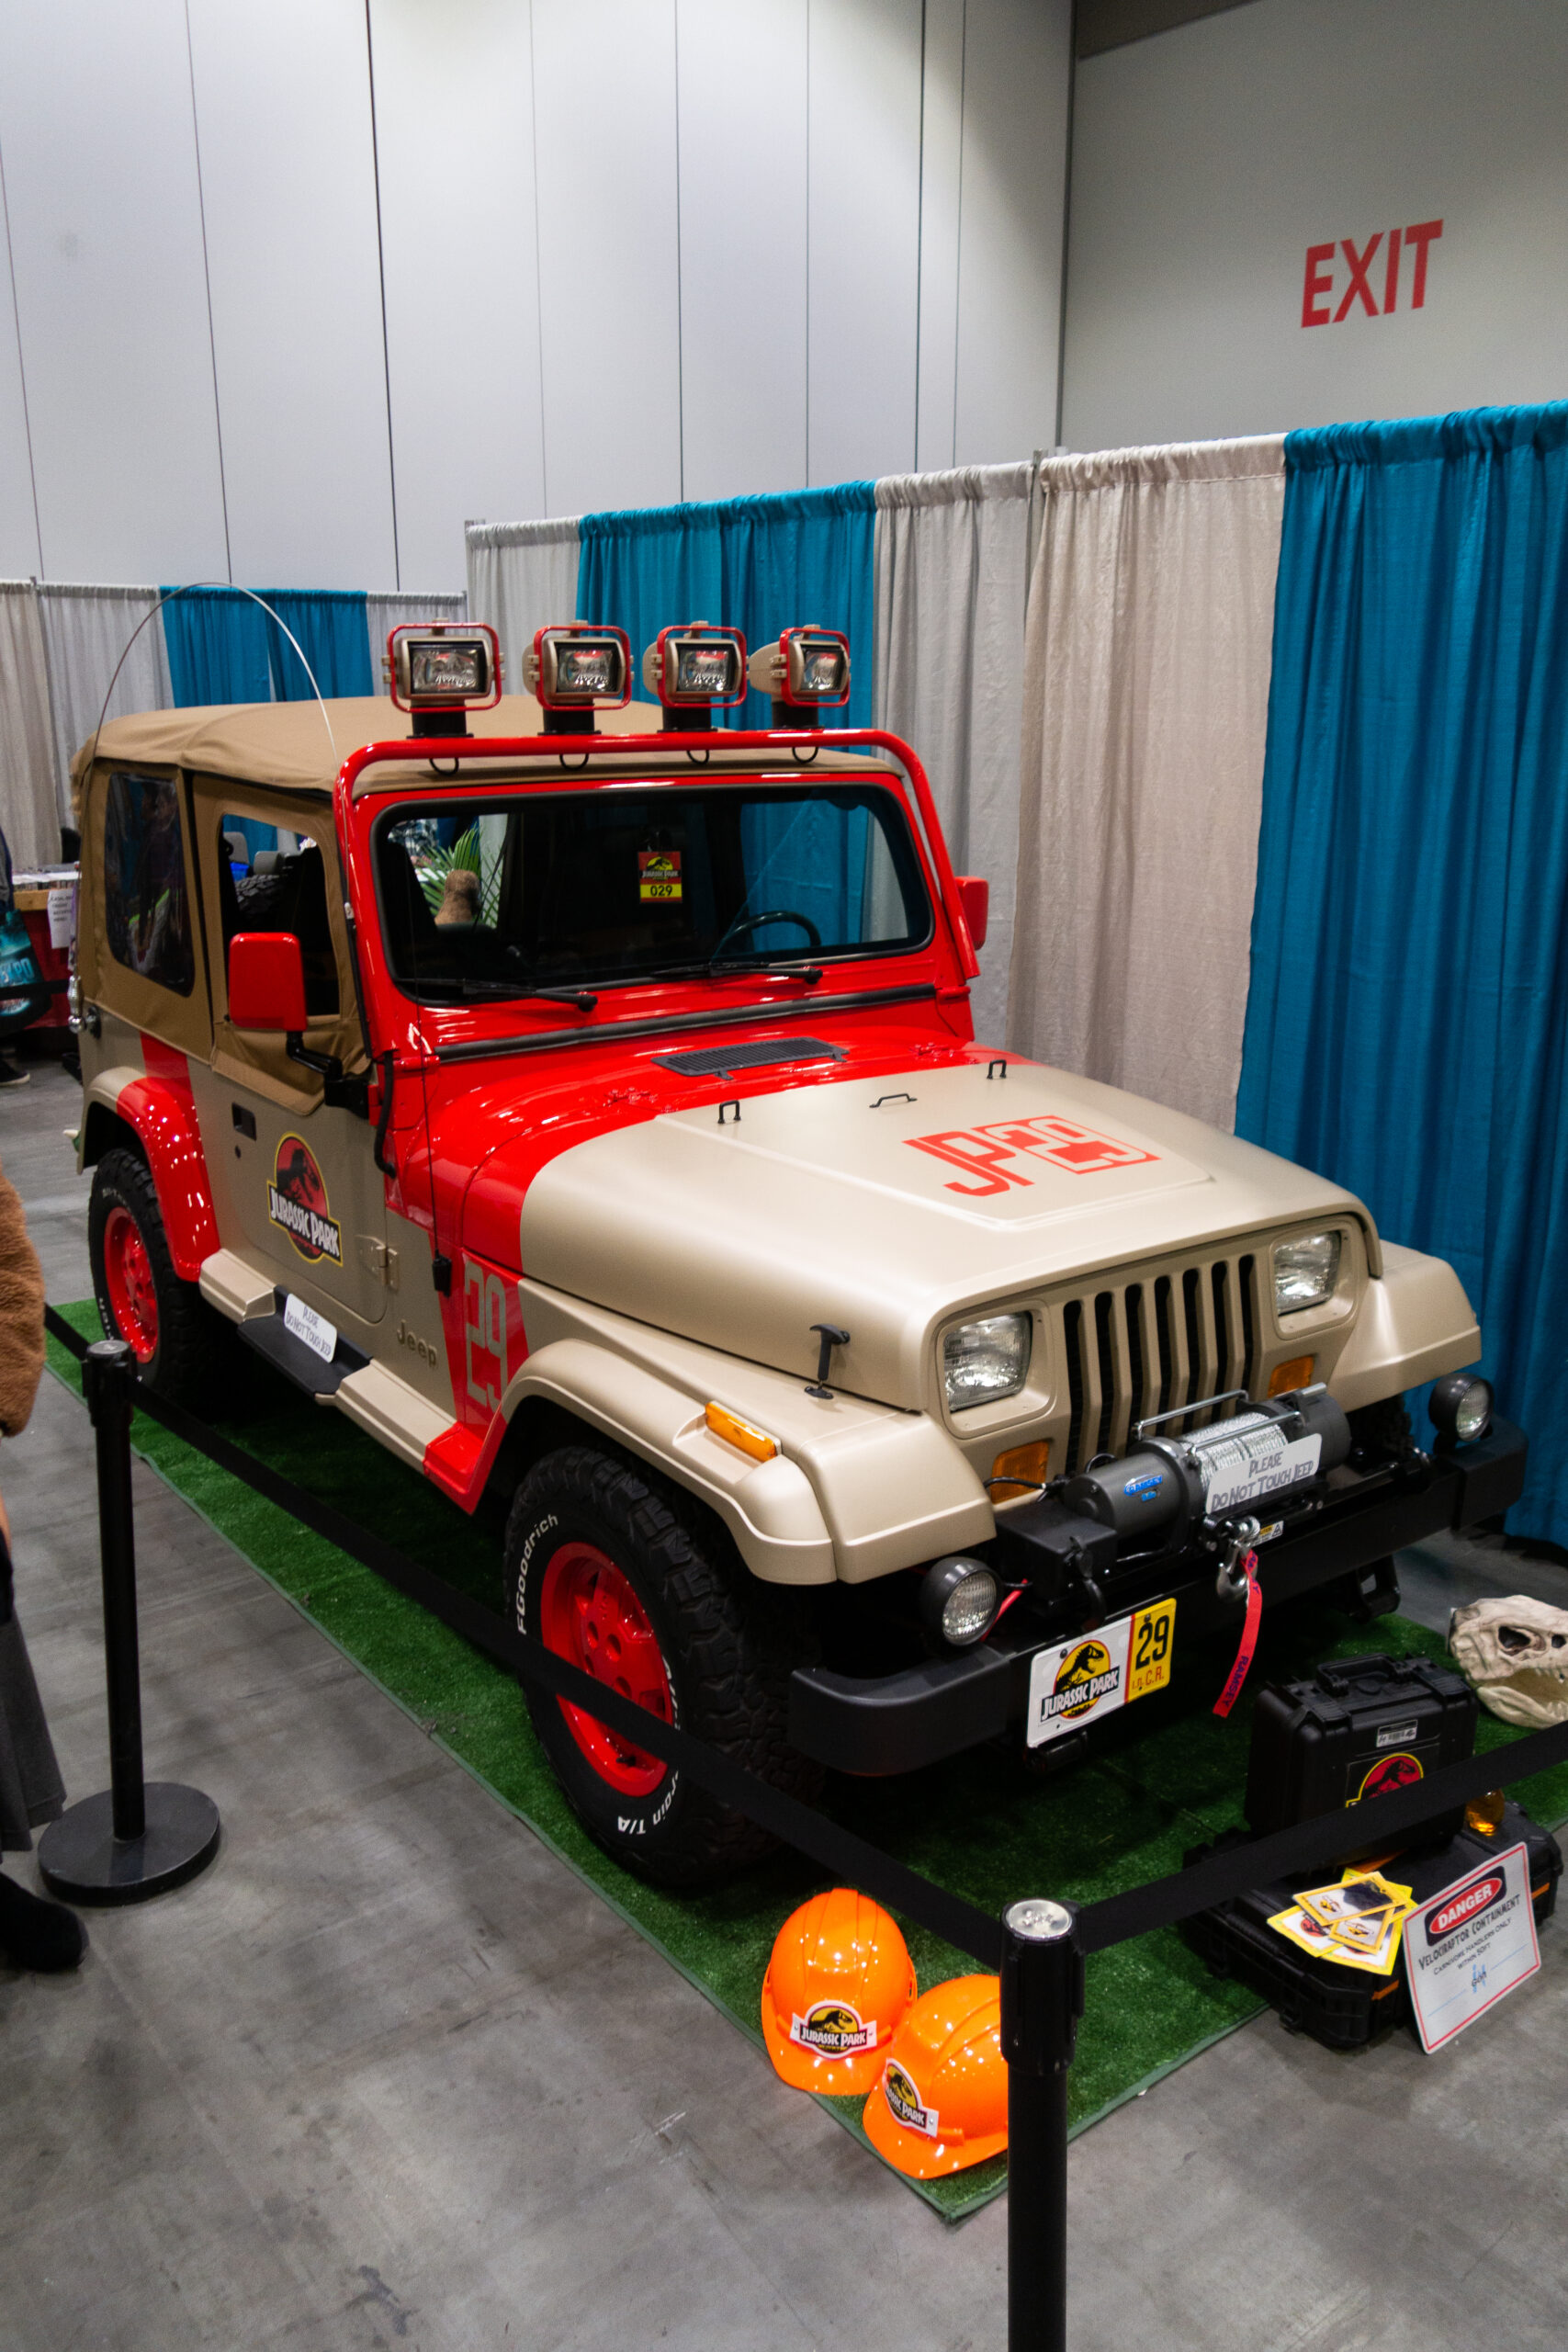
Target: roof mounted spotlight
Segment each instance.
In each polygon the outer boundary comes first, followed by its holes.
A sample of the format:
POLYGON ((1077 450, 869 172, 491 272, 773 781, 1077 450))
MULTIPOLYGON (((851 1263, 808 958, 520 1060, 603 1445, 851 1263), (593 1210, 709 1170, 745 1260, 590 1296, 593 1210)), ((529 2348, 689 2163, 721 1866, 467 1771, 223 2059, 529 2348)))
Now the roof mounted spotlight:
POLYGON ((643 655, 642 678, 645 690, 660 699, 665 730, 703 731, 711 729, 713 707, 728 707, 739 703, 748 691, 746 639, 740 630, 700 621, 663 629, 643 655))
POLYGON ((628 638, 619 628, 579 621, 540 628, 524 660, 525 685, 542 704, 544 733, 595 733, 595 707, 624 707, 630 699, 630 661, 628 638))
POLYGON ((751 654, 749 669, 750 685, 772 697, 773 727, 795 729, 818 726, 818 711, 823 707, 846 704, 850 690, 850 651, 845 635, 810 623, 782 631, 778 639, 751 654))
POLYGON ((468 709, 492 707, 500 701, 502 661, 495 630, 485 624, 437 623, 399 625, 389 632, 383 673, 394 706, 412 714, 413 737, 464 737, 470 732, 465 720, 468 709))

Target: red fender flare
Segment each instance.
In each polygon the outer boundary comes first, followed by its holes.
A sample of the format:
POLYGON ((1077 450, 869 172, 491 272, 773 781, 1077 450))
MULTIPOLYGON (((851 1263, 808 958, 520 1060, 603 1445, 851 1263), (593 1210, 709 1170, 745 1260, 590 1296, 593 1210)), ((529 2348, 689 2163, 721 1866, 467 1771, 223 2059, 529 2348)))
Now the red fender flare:
POLYGON ((130 1080, 122 1090, 115 1108, 140 1142, 152 1171, 174 1265, 181 1280, 196 1282, 204 1261, 220 1248, 220 1238, 212 1206, 210 1185, 189 1086, 183 1091, 164 1078, 150 1075, 130 1080))

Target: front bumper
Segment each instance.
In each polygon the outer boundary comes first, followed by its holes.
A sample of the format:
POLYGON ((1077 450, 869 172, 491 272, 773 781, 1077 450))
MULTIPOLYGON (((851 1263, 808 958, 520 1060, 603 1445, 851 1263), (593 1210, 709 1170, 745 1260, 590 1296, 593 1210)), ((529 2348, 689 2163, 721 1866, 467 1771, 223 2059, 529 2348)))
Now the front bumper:
MULTIPOLYGON (((1086 1628, 1080 1621, 1053 1623, 1046 1632, 1012 1636, 1010 1618, 976 1648, 883 1677, 855 1679, 824 1668, 797 1668, 790 1684, 789 1739, 796 1748, 835 1770, 878 1777, 911 1770, 1004 1736, 1024 1722, 1033 1656, 1086 1628)), ((1320 1511, 1259 1552, 1258 1579, 1266 1606, 1279 1604, 1440 1532, 1475 1524, 1503 1512, 1522 1490, 1528 1442, 1517 1426, 1497 1419, 1488 1436, 1449 1455, 1427 1456, 1347 1491, 1330 1491, 1320 1511)), ((1213 1558, 1188 1555, 1178 1560, 1134 1560, 1107 1585, 1108 1614, 1115 1618, 1163 1594, 1176 1593, 1182 1634, 1203 1630, 1235 1611, 1216 1597, 1213 1558)))

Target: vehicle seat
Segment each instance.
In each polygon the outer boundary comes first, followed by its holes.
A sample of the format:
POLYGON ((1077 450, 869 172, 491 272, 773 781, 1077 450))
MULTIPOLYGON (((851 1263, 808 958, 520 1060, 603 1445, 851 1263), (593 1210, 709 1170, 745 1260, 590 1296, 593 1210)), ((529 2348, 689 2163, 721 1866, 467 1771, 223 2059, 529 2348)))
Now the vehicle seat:
POLYGON ((407 977, 440 968, 441 934, 406 846, 389 834, 384 834, 378 847, 378 876, 387 940, 394 970, 407 977))

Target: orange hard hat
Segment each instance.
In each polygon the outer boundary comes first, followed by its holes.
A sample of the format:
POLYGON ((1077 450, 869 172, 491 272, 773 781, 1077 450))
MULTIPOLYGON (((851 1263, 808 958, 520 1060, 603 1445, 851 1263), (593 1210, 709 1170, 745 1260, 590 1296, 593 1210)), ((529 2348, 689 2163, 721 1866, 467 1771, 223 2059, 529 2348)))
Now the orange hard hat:
POLYGON ((775 1939, 760 2001, 767 2051, 779 2075, 792 2086, 829 2094, 860 2095, 874 2084, 886 2049, 916 1995, 915 1973, 899 1929, 886 1910, 850 1888, 837 1888, 811 1898, 790 1916, 775 1939))
POLYGON ((952 1979, 930 1990, 913 2005, 895 2036, 877 2086, 867 2099, 862 2120, 877 2151, 904 2174, 920 2180, 955 2172, 1001 2152, 1007 2146, 1008 2069, 1001 2052, 999 1980, 987 1974, 952 1979))

